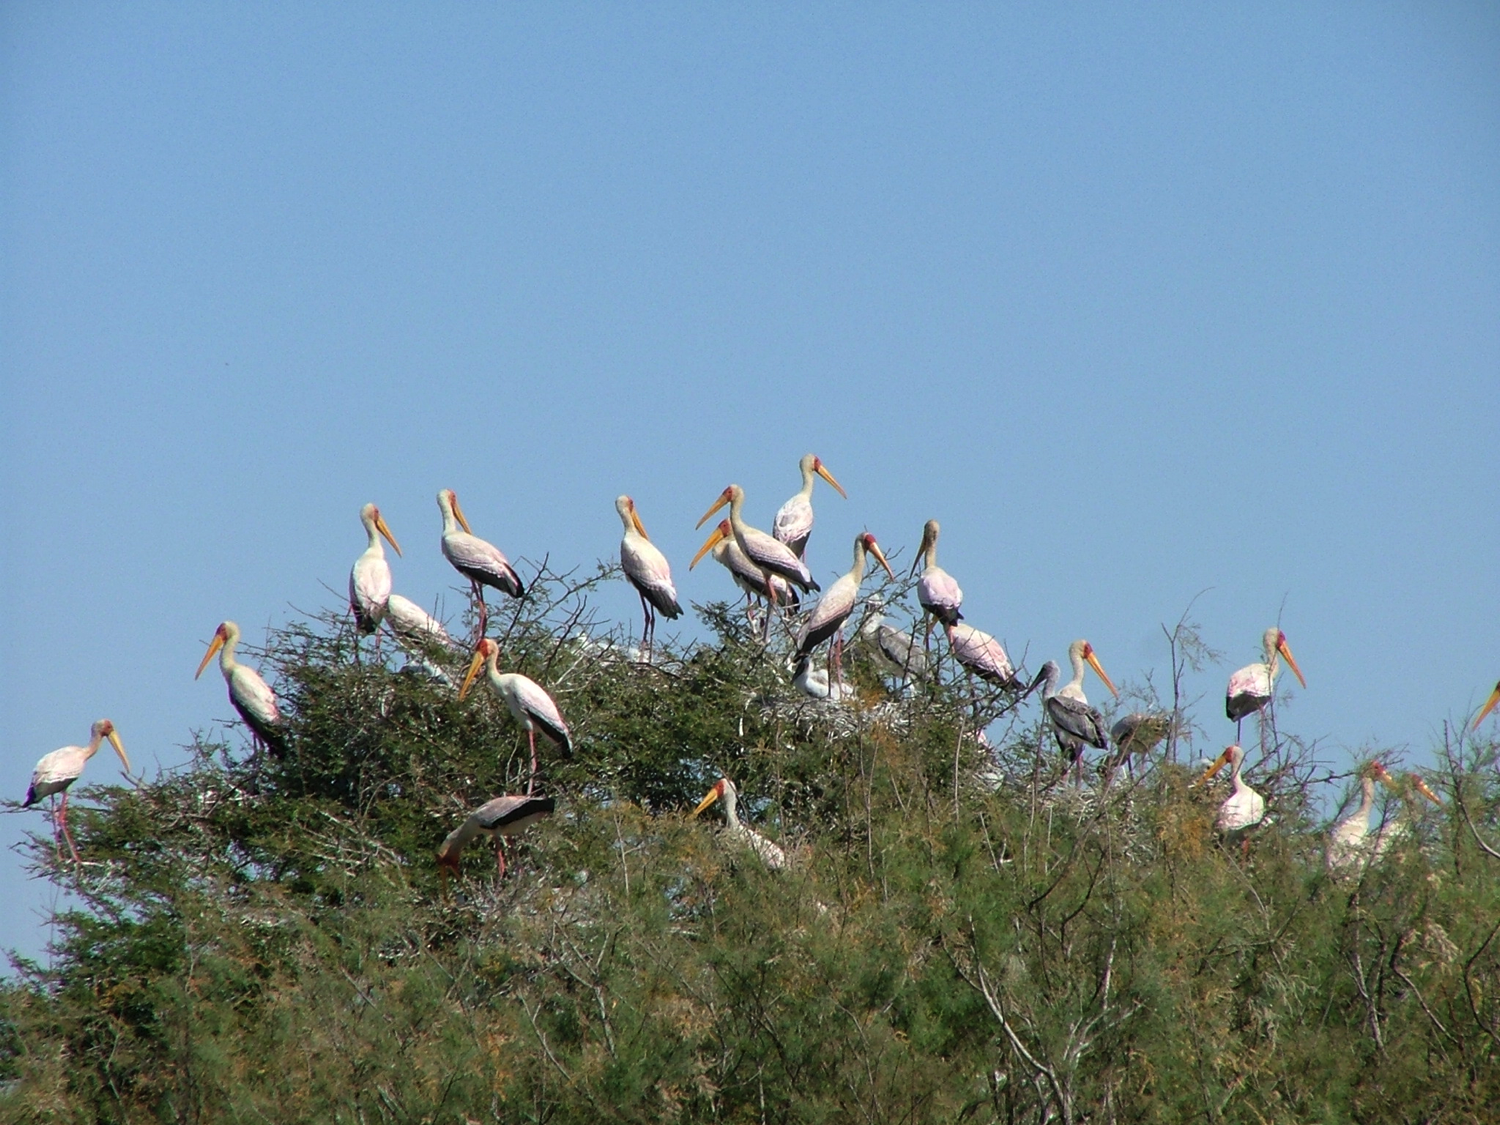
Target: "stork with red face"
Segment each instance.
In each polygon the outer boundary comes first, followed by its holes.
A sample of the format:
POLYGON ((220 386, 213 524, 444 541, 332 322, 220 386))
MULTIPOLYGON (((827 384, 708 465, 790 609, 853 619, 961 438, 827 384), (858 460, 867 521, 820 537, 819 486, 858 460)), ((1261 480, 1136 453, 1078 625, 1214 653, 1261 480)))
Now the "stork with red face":
POLYGON ((1226 713, 1229 719, 1236 722, 1238 742, 1242 719, 1263 709, 1274 695, 1274 684, 1280 670, 1280 659, 1284 658, 1304 688, 1307 684, 1287 644, 1285 634, 1276 626, 1266 629, 1263 638, 1264 661, 1248 665, 1235 672, 1230 678, 1226 693, 1226 713))
POLYGON ((847 500, 847 493, 816 455, 810 453, 803 456, 799 466, 802 478, 802 487, 795 495, 785 502, 778 511, 773 524, 773 537, 789 547, 799 559, 803 557, 814 520, 811 499, 816 477, 822 477, 847 500))

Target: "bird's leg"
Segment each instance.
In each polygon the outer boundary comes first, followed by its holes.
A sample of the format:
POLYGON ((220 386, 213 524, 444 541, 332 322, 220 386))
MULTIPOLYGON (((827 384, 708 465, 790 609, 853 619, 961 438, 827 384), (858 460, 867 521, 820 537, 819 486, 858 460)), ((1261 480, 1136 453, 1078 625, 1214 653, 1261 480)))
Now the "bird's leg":
POLYGON ((768 600, 768 606, 763 623, 762 640, 768 644, 771 619, 777 607, 777 599, 774 586, 768 573, 766 580, 766 585, 768 600))
POLYGON ((530 777, 528 781, 527 796, 529 797, 533 795, 536 776, 538 768, 538 760, 535 741, 535 734, 534 730, 528 730, 528 737, 530 746, 531 766, 530 777))
POLYGON ((836 632, 831 650, 831 656, 830 697, 833 693, 835 684, 842 686, 842 662, 843 634, 842 627, 836 632))
POLYGON ((649 664, 654 636, 654 616, 651 605, 645 595, 641 593, 640 598, 643 610, 643 629, 641 649, 642 659, 649 664))
POLYGON ((58 803, 57 798, 54 793, 49 799, 50 803, 50 816, 54 832, 54 839, 55 855, 58 862, 62 862, 62 841, 60 831, 60 823, 58 817, 58 803))
POLYGON ((481 584, 477 580, 471 579, 471 586, 478 605, 478 623, 476 635, 474 641, 475 646, 485 636, 487 628, 487 608, 481 584))
POLYGON ((66 809, 67 811, 68 793, 64 791, 61 804, 61 823, 63 835, 67 842, 75 866, 79 863, 79 857, 73 840, 67 826, 66 809))

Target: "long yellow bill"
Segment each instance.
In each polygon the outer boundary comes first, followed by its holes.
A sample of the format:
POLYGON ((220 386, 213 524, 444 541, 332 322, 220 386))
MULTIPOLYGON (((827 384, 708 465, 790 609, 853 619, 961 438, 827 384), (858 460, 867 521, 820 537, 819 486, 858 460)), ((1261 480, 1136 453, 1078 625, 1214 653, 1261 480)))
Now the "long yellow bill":
POLYGON ((481 649, 476 651, 458 693, 458 698, 461 702, 466 696, 485 661, 486 653, 481 649))
POLYGON ((111 729, 107 736, 121 760, 125 770, 127 777, 131 775, 133 771, 127 755, 120 738, 118 734, 115 730, 111 729))
POLYGON ((1441 806, 1442 802, 1438 795, 1428 786, 1423 778, 1416 774, 1412 774, 1411 779, 1417 791, 1434 804, 1441 806))
POLYGON ((1230 759, 1229 751, 1226 749, 1194 784, 1196 785, 1205 783, 1213 777, 1230 759))
POLYGON ((390 544, 399 556, 402 555, 401 549, 395 538, 386 524, 382 516, 377 513, 375 521, 375 525, 378 530, 390 544))
POLYGON ((225 643, 225 638, 222 632, 216 632, 214 637, 194 676, 195 680, 199 677, 210 661, 225 643))
POLYGON ((720 542, 729 537, 730 532, 725 526, 727 521, 723 521, 711 534, 695 555, 690 563, 689 570, 691 570, 701 558, 720 542))
POLYGON ((819 460, 815 467, 815 472, 825 480, 838 491, 841 496, 847 499, 847 494, 844 489, 828 470, 824 464, 819 460))
POLYGON ((1101 680, 1117 699, 1120 693, 1105 672, 1091 646, 1085 651, 1085 658, 1101 680))
POLYGON ((894 581, 895 575, 881 549, 872 537, 868 542, 868 547, 870 552, 885 570, 890 578, 894 581))
POLYGON ((1489 714, 1500 702, 1500 683, 1497 683, 1484 706, 1476 717, 1470 730, 1477 730, 1479 726, 1489 714))
POLYGON ((1305 678, 1301 672, 1283 636, 1278 642, 1277 646, 1280 656, 1285 659, 1303 687, 1307 686, 1305 678))
POLYGON ((720 790, 716 785, 703 799, 691 814, 692 818, 697 816, 720 798, 720 790))
POLYGON ((466 533, 472 534, 472 530, 459 504, 456 493, 450 492, 453 510, 455 517, 460 525, 466 533))
POLYGON ((630 507, 630 514, 632 523, 637 532, 644 538, 649 540, 649 536, 646 531, 635 507, 633 502, 630 507))
POLYGON ((699 528, 711 517, 723 507, 730 502, 730 490, 726 489, 695 525, 695 528, 699 528))

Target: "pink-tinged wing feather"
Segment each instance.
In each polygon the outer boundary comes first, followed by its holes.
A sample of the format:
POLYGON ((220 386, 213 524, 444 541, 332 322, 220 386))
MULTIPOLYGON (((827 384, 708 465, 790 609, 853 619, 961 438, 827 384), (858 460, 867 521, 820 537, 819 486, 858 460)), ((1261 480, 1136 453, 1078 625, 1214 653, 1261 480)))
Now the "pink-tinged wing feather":
POLYGON ((657 609, 673 617, 681 613, 666 557, 650 541, 637 536, 626 536, 621 543, 621 564, 628 578, 637 588, 642 590, 657 609))
POLYGON ((777 513, 773 525, 773 535, 776 540, 784 544, 793 544, 806 539, 810 534, 814 521, 813 509, 810 502, 799 494, 788 500, 777 513))
POLYGON ((273 727, 281 722, 276 698, 272 690, 256 671, 244 665, 236 665, 231 675, 227 677, 229 690, 232 700, 241 708, 266 725, 273 727))

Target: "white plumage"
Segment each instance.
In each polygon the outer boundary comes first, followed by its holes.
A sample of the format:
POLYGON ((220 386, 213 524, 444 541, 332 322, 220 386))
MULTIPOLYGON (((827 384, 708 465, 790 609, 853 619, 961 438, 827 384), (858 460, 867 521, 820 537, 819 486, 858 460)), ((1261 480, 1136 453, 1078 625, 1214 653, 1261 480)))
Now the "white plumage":
MULTIPOLYGON (((445 838, 437 854, 437 861, 445 882, 448 871, 458 875, 461 853, 468 844, 481 835, 497 841, 517 834, 526 827, 553 813, 556 800, 528 795, 504 795, 489 800, 469 814, 465 820, 445 838)), ((506 868, 503 851, 498 845, 496 851, 498 876, 503 878, 506 868)))
POLYGON ((960 621, 946 628, 951 651, 961 666, 983 679, 999 686, 1015 686, 1016 673, 1002 644, 989 634, 960 621))
POLYGON ((964 595, 956 580, 936 564, 936 552, 940 529, 938 521, 934 519, 926 522, 917 557, 913 562, 912 573, 920 566, 923 570, 917 586, 918 599, 926 614, 947 626, 957 623, 962 617, 960 610, 964 595))
POLYGON ((199 677, 216 652, 220 653, 220 669, 226 683, 231 703, 259 741, 280 758, 285 752, 285 735, 275 694, 255 670, 236 662, 235 651, 242 632, 234 621, 223 621, 217 629, 213 639, 195 674, 195 679, 199 677))
POLYGON ((120 758, 126 775, 130 775, 131 767, 119 736, 111 720, 101 719, 92 724, 90 741, 87 746, 66 745, 43 756, 36 764, 23 805, 29 807, 46 798, 62 793, 61 807, 54 820, 54 834, 60 831, 67 842, 74 861, 79 858, 66 824, 68 789, 81 775, 87 763, 107 738, 120 758))
POLYGON ((798 558, 802 558, 814 521, 811 499, 816 476, 820 476, 827 481, 847 500, 847 494, 816 455, 809 453, 802 457, 799 466, 802 479, 801 489, 783 504, 776 514, 772 533, 775 539, 789 547, 798 558))
POLYGON ((1226 692, 1226 713, 1229 719, 1239 724, 1243 718, 1262 709, 1272 698, 1275 680, 1280 671, 1279 658, 1283 656, 1305 689, 1306 681, 1291 653, 1284 634, 1279 628, 1272 626, 1263 635, 1263 661, 1248 665, 1236 671, 1230 678, 1226 692))
POLYGON ((655 613, 660 612, 670 620, 680 617, 682 613, 668 563, 661 551, 649 540, 632 498, 622 494, 614 504, 624 527, 620 550, 622 569, 641 599, 644 618, 642 646, 648 653, 654 636, 655 613))
POLYGON ((485 669, 490 686, 503 701, 514 718, 527 732, 531 756, 531 777, 528 783, 528 795, 533 791, 538 766, 535 735, 538 728, 567 754, 572 754, 571 734, 555 702, 543 688, 527 676, 517 673, 502 673, 497 669, 498 643, 484 637, 479 643, 459 692, 459 700, 465 698, 481 667, 485 669))
POLYGON ((1218 831, 1228 837, 1238 836, 1260 824, 1265 815, 1265 801, 1262 795, 1245 783, 1241 775, 1244 758, 1243 748, 1236 744, 1228 747, 1208 769, 1201 780, 1206 781, 1226 764, 1232 764, 1231 795, 1221 803, 1214 822, 1218 831))
POLYGON ((726 821, 725 834, 730 840, 754 852, 768 868, 775 870, 783 869, 786 865, 786 855, 782 848, 741 822, 737 814, 737 792, 733 783, 727 778, 721 778, 710 790, 693 812, 694 818, 719 799, 723 799, 726 821))
POLYGON ((503 552, 489 542, 474 536, 453 489, 443 489, 436 494, 443 521, 441 548, 446 559, 470 581, 479 612, 477 636, 483 637, 487 624, 487 609, 482 588, 489 586, 516 598, 522 597, 525 591, 523 583, 503 552))
POLYGON ((368 536, 368 546, 353 565, 349 579, 349 601, 358 631, 364 634, 374 633, 385 615, 392 588, 391 570, 385 558, 381 538, 382 534, 400 556, 401 550, 374 503, 367 503, 361 508, 360 517, 368 536))

